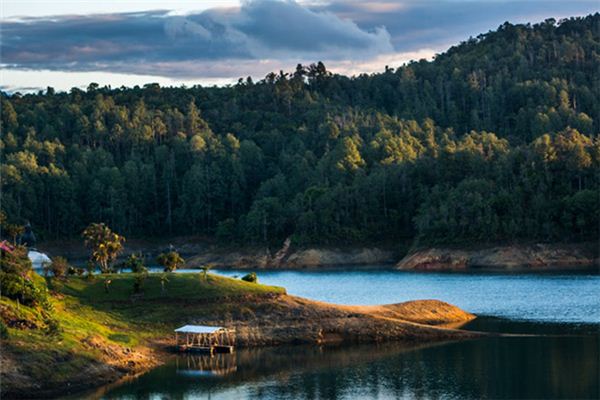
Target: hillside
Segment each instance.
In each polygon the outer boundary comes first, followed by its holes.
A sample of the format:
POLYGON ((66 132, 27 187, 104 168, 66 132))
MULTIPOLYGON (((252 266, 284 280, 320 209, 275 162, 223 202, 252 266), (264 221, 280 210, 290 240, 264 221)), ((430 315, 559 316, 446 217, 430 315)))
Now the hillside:
POLYGON ((420 61, 370 76, 347 77, 331 74, 322 63, 298 67, 293 73, 270 74, 258 83, 244 78, 237 85, 222 87, 165 88, 154 84, 131 88, 111 88, 90 84, 86 91, 75 88, 66 94, 49 89, 35 95, 2 94, 2 209, 13 223, 31 221, 42 240, 77 236, 88 223, 102 221, 127 237, 163 237, 200 235, 231 243, 281 243, 290 236, 294 244, 379 243, 459 243, 532 240, 546 242, 595 240, 600 236, 598 215, 600 152, 600 110, 598 69, 600 65, 600 13, 586 17, 524 25, 504 24, 496 30, 457 45, 430 61, 420 61))

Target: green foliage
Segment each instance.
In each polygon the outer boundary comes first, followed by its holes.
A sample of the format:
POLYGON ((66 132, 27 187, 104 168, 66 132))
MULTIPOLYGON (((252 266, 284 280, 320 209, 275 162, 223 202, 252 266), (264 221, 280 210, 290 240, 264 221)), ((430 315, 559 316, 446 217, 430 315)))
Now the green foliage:
POLYGON ((13 300, 17 300, 22 304, 30 306, 40 306, 49 308, 47 287, 43 278, 34 273, 31 268, 31 263, 26 255, 26 250, 22 248, 17 248, 12 253, 1 249, 0 264, 0 293, 4 296, 13 300))
MULTIPOLYGON (((126 235, 147 236, 194 235, 216 237, 223 241, 278 243, 289 237, 300 243, 325 244, 358 241, 457 240, 591 240, 599 237, 589 193, 599 191, 600 145, 600 104, 597 81, 600 13, 585 17, 527 25, 504 24, 496 30, 461 43, 430 61, 418 61, 381 73, 350 78, 330 73, 322 63, 298 67, 294 74, 269 74, 262 82, 245 81, 226 87, 159 88, 155 85, 128 89, 91 86, 88 91, 20 96, 2 94, 3 116, 2 211, 28 221, 48 236, 72 236, 93 221, 103 221, 126 235)), ((112 258, 92 245, 93 261, 108 271, 112 258)))
POLYGON ((157 258, 157 262, 164 267, 164 272, 172 272, 181 267, 185 265, 185 260, 180 256, 178 252, 174 251, 170 251, 165 253, 161 253, 157 258))
POLYGON ((125 262, 121 264, 121 269, 128 269, 134 273, 140 273, 147 272, 147 268, 145 265, 145 261, 142 255, 131 254, 126 260, 125 262))
POLYGON ((247 282, 256 283, 258 282, 258 278, 256 273, 254 271, 243 276, 241 279, 242 280, 247 282))
POLYGON ((0 319, 0 339, 6 339, 10 336, 9 335, 8 329, 3 319, 1 317, 0 319))
POLYGON ((59 256, 55 256, 47 267, 48 271, 51 272, 54 277, 59 278, 64 278, 69 270, 70 267, 66 258, 59 256))
POLYGON ((117 257, 123 250, 123 243, 125 242, 125 238, 111 231, 112 230, 103 223, 92 223, 83 231, 82 235, 85 240, 85 245, 91 249, 90 260, 99 264, 102 272, 107 274, 110 270, 110 267, 117 257))
POLYGON ((133 284, 133 292, 136 293, 140 293, 143 291, 144 285, 145 282, 148 276, 149 275, 145 272, 139 272, 141 273, 136 273, 135 276, 133 284))
POLYGON ((21 225, 8 222, 8 217, 4 211, 0 210, 0 236, 9 239, 13 245, 17 244, 17 239, 24 231, 24 227, 21 225))
POLYGON ((213 267, 213 265, 211 264, 207 264, 200 267, 200 268, 202 272, 204 279, 207 280, 208 278, 208 273, 213 267))

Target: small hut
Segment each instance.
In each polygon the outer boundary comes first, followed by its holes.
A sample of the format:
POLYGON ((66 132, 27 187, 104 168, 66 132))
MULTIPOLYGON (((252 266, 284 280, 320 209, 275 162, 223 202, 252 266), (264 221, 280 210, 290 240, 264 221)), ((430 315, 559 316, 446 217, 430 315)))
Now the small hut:
POLYGON ((176 346, 179 351, 187 351, 206 352, 210 354, 214 352, 225 353, 232 353, 234 349, 235 335, 235 330, 222 327, 217 327, 201 325, 186 325, 179 328, 175 329, 175 336, 176 346))

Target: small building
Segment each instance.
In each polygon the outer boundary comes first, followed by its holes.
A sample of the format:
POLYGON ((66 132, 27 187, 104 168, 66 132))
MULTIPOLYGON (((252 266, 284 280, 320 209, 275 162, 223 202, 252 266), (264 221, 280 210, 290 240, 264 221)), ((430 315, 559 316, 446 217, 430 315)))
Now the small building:
POLYGON ((176 348, 180 351, 189 351, 206 352, 212 355, 214 352, 223 353, 232 353, 234 350, 235 336, 235 330, 222 327, 217 327, 201 325, 186 325, 174 330, 175 336, 176 348))

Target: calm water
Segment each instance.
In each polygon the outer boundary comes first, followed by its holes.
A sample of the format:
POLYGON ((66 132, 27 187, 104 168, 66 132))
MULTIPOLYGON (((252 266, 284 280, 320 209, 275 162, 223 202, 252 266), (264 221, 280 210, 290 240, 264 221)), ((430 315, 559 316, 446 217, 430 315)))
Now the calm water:
MULTIPOLYGON (((97 392, 90 397, 121 400, 136 399, 372 399, 509 399, 522 398, 551 399, 596 398, 600 397, 599 374, 599 342, 593 326, 569 328, 570 335, 565 335, 565 327, 551 324, 543 328, 550 332, 557 331, 562 335, 498 338, 491 338, 461 342, 419 346, 394 343, 379 345, 344 346, 336 347, 298 346, 242 350, 230 355, 218 355, 212 358, 204 356, 177 356, 171 362, 127 383, 97 392)), ((492 327, 502 325, 512 331, 537 331, 541 327, 537 324, 484 320, 475 327, 479 330, 490 322, 492 327)))
MULTIPOLYGON (((510 337, 500 337, 422 346, 396 344, 329 347, 300 346, 245 350, 213 358, 201 357, 176 357, 169 363, 131 381, 95 393, 92 397, 111 399, 412 399, 549 398, 600 398, 600 323, 600 276, 593 274, 534 274, 520 275, 498 274, 420 274, 378 269, 369 270, 338 269, 326 271, 259 271, 259 282, 287 287, 289 293, 314 299, 347 304, 380 304, 427 298, 444 300, 480 315, 487 315, 468 324, 466 329, 522 334, 510 337)), ((218 271, 226 275, 243 275, 241 271, 218 271)))
MULTIPOLYGON (((358 269, 336 269, 324 271, 312 270, 296 271, 258 271, 259 283, 282 286, 291 294, 313 299, 342 304, 364 305, 383 304, 422 299, 436 299, 448 302, 476 314, 522 320, 554 322, 600 323, 600 275, 591 273, 500 274, 496 273, 420 273, 398 271, 387 269, 362 270, 358 269)), ((217 271, 221 274, 241 276, 248 272, 238 271, 217 271)))

